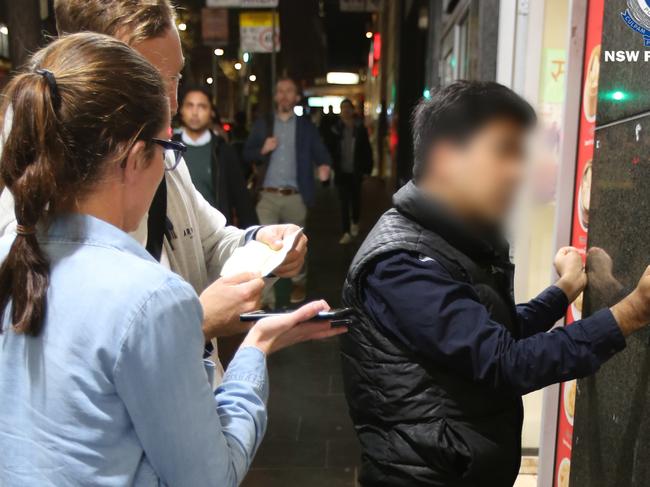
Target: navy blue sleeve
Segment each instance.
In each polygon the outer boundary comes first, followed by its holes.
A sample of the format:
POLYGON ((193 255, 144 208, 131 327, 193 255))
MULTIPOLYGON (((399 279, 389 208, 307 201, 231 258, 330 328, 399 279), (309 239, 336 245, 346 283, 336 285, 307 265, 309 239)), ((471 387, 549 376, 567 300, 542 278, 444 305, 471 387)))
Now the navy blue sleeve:
POLYGON ((553 285, 549 287, 535 298, 527 303, 517 305, 517 313, 521 336, 526 337, 531 336, 537 333, 548 331, 553 325, 565 315, 569 304, 566 294, 558 287, 553 285))
POLYGON ((625 340, 611 312, 607 309, 566 327, 557 328, 547 333, 538 333, 520 340, 515 339, 505 327, 491 320, 487 311, 470 285, 457 281, 437 262, 403 251, 378 262, 366 279, 364 295, 366 309, 384 331, 426 360, 438 364, 468 379, 485 384, 492 388, 524 394, 558 382, 586 376, 596 372, 603 363, 625 347, 625 340))
POLYGON ((263 118, 259 118, 252 126, 249 136, 244 145, 242 156, 245 161, 249 163, 257 163, 265 159, 261 154, 261 150, 266 139, 267 131, 266 123, 263 118))
POLYGON ((311 156, 313 161, 317 166, 324 165, 331 165, 331 157, 316 127, 308 120, 307 124, 311 141, 310 148, 311 146, 311 156))

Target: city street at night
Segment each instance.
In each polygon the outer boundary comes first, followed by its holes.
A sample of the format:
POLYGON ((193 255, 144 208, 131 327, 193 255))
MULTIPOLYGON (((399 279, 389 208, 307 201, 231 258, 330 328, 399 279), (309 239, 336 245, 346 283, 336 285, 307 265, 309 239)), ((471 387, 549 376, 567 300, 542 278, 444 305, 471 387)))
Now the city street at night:
POLYGON ((0 0, 0 449, 0 486, 439 487, 648 487, 650 476, 650 245, 650 193, 650 0, 0 0))

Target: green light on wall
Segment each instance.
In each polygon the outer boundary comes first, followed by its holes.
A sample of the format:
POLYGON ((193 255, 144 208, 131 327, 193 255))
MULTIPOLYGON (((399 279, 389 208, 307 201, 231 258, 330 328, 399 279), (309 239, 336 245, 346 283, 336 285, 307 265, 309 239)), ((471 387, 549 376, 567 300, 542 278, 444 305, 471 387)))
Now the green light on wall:
POLYGON ((423 97, 428 100, 431 99, 431 91, 427 88, 428 89, 424 89, 423 93, 423 97))
POLYGON ((630 99, 630 94, 624 91, 620 90, 614 90, 616 91, 609 92, 604 94, 604 98, 611 101, 616 102, 622 102, 630 99))

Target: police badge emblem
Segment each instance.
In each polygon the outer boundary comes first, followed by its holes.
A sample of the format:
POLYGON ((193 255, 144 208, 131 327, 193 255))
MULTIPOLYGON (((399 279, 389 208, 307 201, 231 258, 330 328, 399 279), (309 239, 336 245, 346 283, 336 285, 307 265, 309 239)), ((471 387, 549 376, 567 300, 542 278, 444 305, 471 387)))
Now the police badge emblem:
POLYGON ((644 47, 650 47, 650 0, 627 0, 627 7, 626 11, 621 13, 622 18, 629 28, 642 35, 644 39, 644 47))

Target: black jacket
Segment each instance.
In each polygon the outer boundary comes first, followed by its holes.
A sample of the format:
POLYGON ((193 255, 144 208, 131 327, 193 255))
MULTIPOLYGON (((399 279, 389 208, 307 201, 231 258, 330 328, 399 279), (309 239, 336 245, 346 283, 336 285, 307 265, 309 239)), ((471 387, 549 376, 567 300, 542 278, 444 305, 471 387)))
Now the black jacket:
MULTIPOLYGON (((373 155, 366 127, 361 121, 356 121, 354 127, 354 174, 357 176, 369 175, 372 171, 373 167, 373 155)), ((333 165, 336 175, 341 173, 342 146, 344 125, 340 118, 329 129, 330 134, 326 139, 328 147, 332 155, 333 165)))
MULTIPOLYGON (((246 186, 240 161, 234 148, 221 137, 212 133, 211 142, 213 187, 215 191, 215 200, 217 204, 217 209, 226 217, 228 224, 244 228, 259 224, 252 197, 246 186)), ((182 134, 175 134, 172 140, 182 141, 182 134)))
POLYGON ((516 310, 512 294, 513 268, 508 259, 507 245, 494 245, 473 237, 441 210, 423 201, 420 192, 410 183, 396 194, 395 207, 383 215, 362 245, 349 270, 343 293, 344 305, 354 308, 355 323, 341 340, 342 366, 346 394, 352 419, 363 450, 360 482, 365 487, 397 486, 482 487, 511 487, 519 470, 521 450, 520 441, 523 413, 519 394, 498 390, 469 380, 409 349, 396 339, 386 334, 366 311, 362 297, 366 275, 378 259, 397 250, 415 252, 436 260, 456 279, 473 285, 482 303, 489 311, 491 318, 517 336, 516 310))

